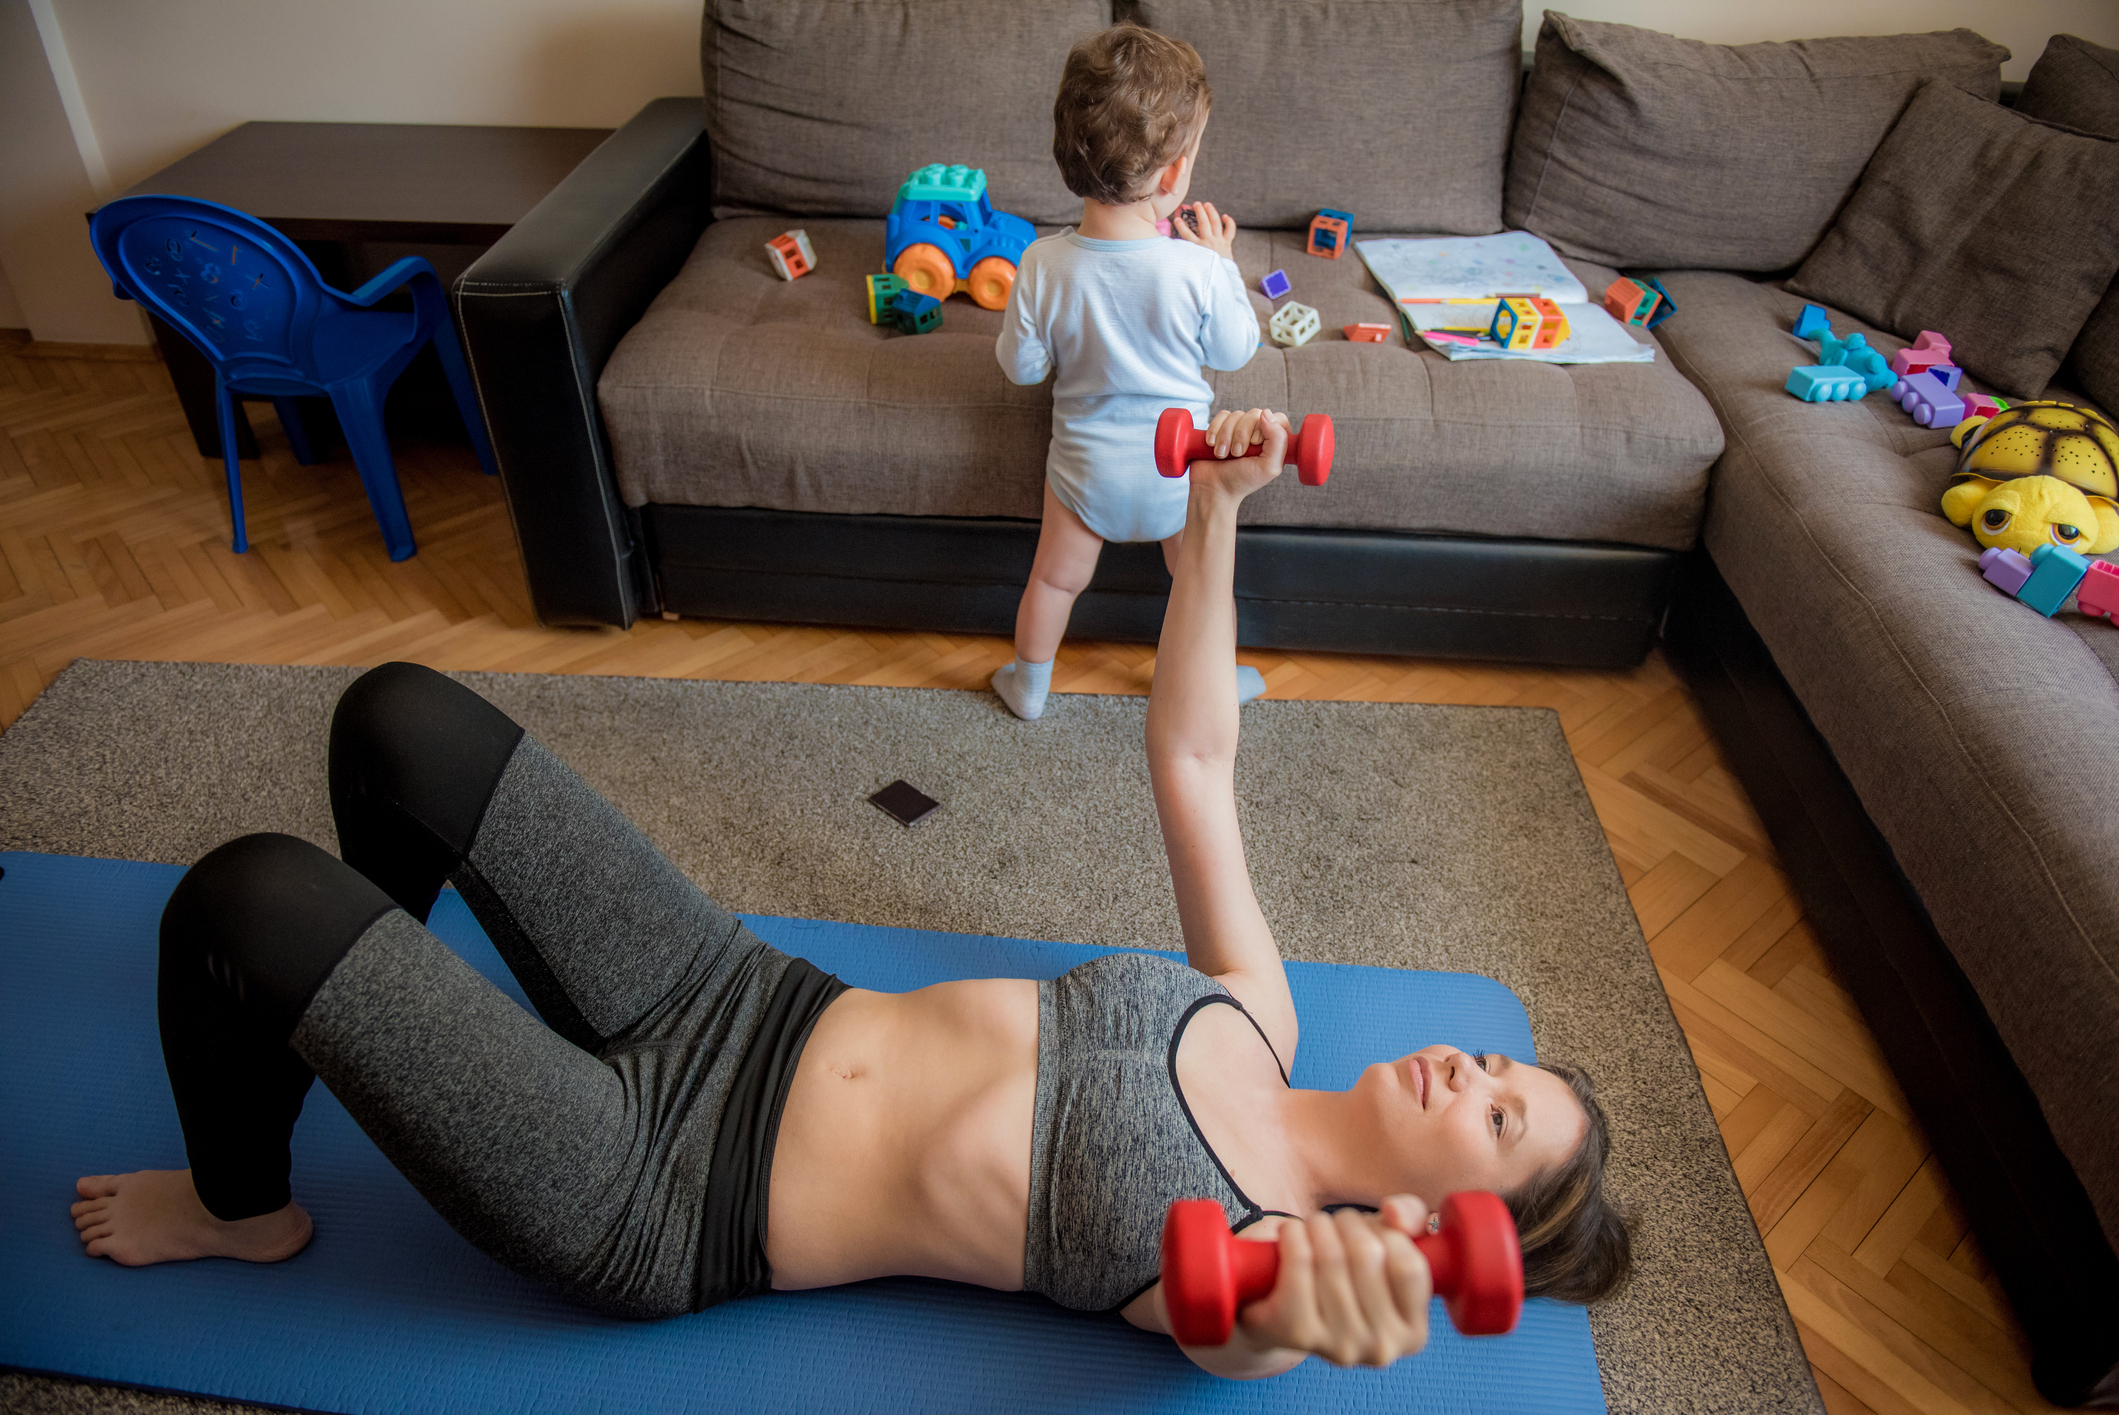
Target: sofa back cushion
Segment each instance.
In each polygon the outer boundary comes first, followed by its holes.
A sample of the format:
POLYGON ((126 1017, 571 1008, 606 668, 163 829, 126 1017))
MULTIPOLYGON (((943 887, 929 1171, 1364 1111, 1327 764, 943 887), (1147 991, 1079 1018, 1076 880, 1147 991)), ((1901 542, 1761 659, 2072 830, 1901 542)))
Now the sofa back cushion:
POLYGON ((2047 124, 1930 80, 1877 150, 1852 198, 1814 252, 1788 282, 1789 289, 1911 339, 1925 329, 1939 330, 1953 342, 1953 361, 2006 396, 2037 398, 2119 269, 2119 142, 2047 124))
MULTIPOLYGON (((2070 35, 2054 35, 2032 69, 2015 109, 2029 117, 2119 139, 2119 52, 2070 35)), ((2062 377, 2107 411, 2119 416, 2119 282, 2112 284, 2086 323, 2069 354, 2062 377)))
POLYGON ((1614 265, 1773 271, 1794 266, 1811 250, 1854 188, 1869 158, 1923 81, 1934 76, 1989 100, 1999 97, 1999 66, 2010 52, 1970 31, 1719 46, 1614 23, 1593 23, 1546 11, 1526 87, 1508 165, 1504 221, 1542 235, 1564 254, 1614 265))
POLYGON ((1127 8, 1142 24, 1191 43, 1202 56, 1215 104, 1191 190, 1249 228, 1304 229, 1321 207, 1351 211, 1356 232, 1486 234, 1501 230, 1501 180, 1519 77, 1522 12, 1519 0, 1144 0, 1127 8))
POLYGON ((777 0, 706 0, 701 43, 706 130, 713 149, 715 218, 747 212, 884 217, 908 173, 931 162, 963 163, 985 169, 993 206, 1039 223, 1078 220, 1081 202, 1067 191, 1051 155, 1051 108, 1066 54, 1076 41, 1109 26, 1110 0, 777 0))

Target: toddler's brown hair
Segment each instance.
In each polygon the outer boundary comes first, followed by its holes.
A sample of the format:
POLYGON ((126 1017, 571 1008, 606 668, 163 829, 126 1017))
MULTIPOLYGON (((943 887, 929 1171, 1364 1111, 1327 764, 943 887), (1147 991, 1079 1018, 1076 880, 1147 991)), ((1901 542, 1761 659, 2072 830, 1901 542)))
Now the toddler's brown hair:
POLYGON ((1135 24, 1119 24, 1076 44, 1068 54, 1054 108, 1054 156, 1067 186, 1075 195, 1110 205, 1124 205, 1147 197, 1150 179, 1187 149, 1212 104, 1201 58, 1191 45, 1135 24))

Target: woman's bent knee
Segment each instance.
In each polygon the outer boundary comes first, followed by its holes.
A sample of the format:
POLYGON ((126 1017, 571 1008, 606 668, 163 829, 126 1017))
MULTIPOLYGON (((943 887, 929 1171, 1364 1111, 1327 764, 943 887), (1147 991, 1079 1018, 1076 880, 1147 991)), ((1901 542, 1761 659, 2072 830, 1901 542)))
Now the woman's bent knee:
POLYGON ((166 978, 205 973, 276 1038, 284 1041, 333 967, 377 918, 397 906, 381 889, 324 850, 288 834, 254 834, 234 839, 208 853, 184 875, 164 909, 160 927, 161 967, 166 978))
POLYGON ((329 745, 329 787, 343 837, 347 810, 359 813, 364 806, 386 805, 409 814, 459 857, 467 851, 490 795, 524 733, 520 726, 477 694, 432 669, 396 661, 369 671, 344 690, 334 714, 329 745))

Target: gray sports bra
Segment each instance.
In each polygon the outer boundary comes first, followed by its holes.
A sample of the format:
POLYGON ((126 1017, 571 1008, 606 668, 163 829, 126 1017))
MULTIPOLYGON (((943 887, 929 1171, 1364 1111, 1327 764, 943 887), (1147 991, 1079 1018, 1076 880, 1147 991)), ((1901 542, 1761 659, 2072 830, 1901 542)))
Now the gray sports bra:
POLYGON ((1117 953, 1098 958, 1039 986, 1039 1039, 1024 1277, 1025 1287, 1070 1308, 1105 1311, 1120 1308, 1158 1281, 1162 1224, 1170 1203, 1179 1198, 1215 1198, 1236 1229, 1255 1222, 1266 1213, 1242 1193, 1201 1135, 1179 1088, 1175 1071, 1177 1048, 1188 1020, 1204 1005, 1242 1005, 1212 980, 1182 963, 1140 953, 1117 953))

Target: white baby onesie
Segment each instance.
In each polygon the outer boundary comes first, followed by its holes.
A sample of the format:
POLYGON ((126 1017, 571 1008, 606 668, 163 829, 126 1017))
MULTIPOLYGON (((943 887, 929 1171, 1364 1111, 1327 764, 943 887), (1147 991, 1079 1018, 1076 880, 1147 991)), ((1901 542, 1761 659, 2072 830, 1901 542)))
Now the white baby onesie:
POLYGON ((1013 383, 1035 384, 1057 369, 1047 477, 1060 501, 1106 542, 1157 541, 1183 528, 1190 478, 1163 478, 1153 464, 1152 439, 1158 416, 1167 407, 1183 406, 1205 427, 1212 393, 1200 366, 1229 371, 1243 367, 1259 345, 1258 323, 1237 266, 1205 247, 1162 236, 1128 242, 1088 238, 1070 230, 1032 242, 1022 257, 997 346, 999 364, 1013 383))

